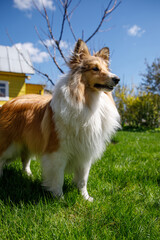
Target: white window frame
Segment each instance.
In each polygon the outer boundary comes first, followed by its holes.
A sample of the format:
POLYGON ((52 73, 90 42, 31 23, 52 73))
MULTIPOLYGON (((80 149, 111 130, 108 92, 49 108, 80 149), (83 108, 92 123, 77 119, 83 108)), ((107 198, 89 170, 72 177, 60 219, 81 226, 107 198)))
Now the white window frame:
POLYGON ((6 81, 0 80, 0 83, 5 84, 6 90, 6 96, 4 97, 0 97, 0 101, 5 101, 9 100, 9 85, 8 81, 6 81))

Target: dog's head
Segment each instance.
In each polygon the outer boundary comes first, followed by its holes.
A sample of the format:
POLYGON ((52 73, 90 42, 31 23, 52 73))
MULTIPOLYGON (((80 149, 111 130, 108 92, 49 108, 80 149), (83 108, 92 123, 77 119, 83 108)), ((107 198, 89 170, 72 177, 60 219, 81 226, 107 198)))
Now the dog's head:
POLYGON ((73 73, 77 73, 75 72, 81 73, 81 83, 85 84, 85 87, 87 87, 93 90, 98 91, 104 91, 108 92, 112 91, 115 86, 117 85, 120 80, 117 76, 109 71, 109 48, 105 47, 103 48, 92 56, 90 53, 88 48, 85 42, 79 39, 76 44, 74 51, 70 59, 68 64, 70 68, 73 73))

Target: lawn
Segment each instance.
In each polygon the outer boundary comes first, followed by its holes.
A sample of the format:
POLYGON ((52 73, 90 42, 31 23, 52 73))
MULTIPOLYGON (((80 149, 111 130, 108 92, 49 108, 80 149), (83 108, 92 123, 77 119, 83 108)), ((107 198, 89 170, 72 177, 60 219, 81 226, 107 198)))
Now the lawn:
POLYGON ((88 184, 88 190, 90 194, 94 199, 93 203, 87 202, 79 195, 78 191, 72 184, 72 180, 71 176, 65 176, 64 195, 64 199, 59 201, 53 199, 51 194, 43 190, 41 186, 41 171, 39 162, 33 160, 31 166, 33 174, 32 178, 27 177, 21 170, 22 166, 19 160, 4 168, 4 174, 0 182, 0 239, 4 240, 15 239, 65 239, 69 240, 78 239, 108 239, 127 239, 140 240, 153 239, 157 240, 160 239, 160 132, 152 131, 135 132, 127 131, 120 131, 114 138, 112 144, 109 145, 101 160, 93 165, 90 174, 88 184))

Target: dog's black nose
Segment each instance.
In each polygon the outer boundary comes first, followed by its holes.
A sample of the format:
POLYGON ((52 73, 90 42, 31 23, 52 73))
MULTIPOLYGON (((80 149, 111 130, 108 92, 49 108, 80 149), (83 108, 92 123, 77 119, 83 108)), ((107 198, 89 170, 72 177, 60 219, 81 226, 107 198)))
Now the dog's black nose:
POLYGON ((118 84, 120 80, 120 78, 116 76, 115 75, 112 79, 115 84, 118 84))

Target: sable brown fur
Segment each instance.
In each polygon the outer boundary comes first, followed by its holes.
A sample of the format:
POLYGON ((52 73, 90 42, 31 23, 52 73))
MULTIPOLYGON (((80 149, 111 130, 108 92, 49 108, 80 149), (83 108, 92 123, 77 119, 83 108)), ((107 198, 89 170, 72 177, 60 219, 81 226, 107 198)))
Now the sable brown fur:
POLYGON ((25 95, 27 96, 18 97, 6 103, 0 110, 0 154, 5 151, 12 142, 23 145, 25 147, 31 152, 37 154, 48 152, 52 152, 58 149, 59 144, 53 120, 52 119, 53 113, 50 106, 50 102, 52 97, 48 95, 41 96, 37 95, 25 95))

